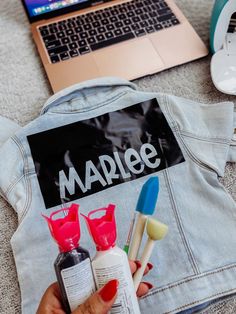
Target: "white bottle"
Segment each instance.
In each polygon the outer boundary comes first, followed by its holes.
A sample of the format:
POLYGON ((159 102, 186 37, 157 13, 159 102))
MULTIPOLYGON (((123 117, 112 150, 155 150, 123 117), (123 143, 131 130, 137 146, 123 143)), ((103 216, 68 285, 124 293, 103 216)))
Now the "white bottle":
POLYGON ((106 208, 95 210, 89 213, 88 217, 82 215, 86 220, 90 233, 96 245, 97 252, 92 261, 92 266, 96 285, 98 289, 104 285, 109 281, 116 278, 119 281, 118 294, 110 312, 110 314, 140 314, 140 311, 136 294, 131 273, 127 255, 123 250, 115 246, 116 238, 116 226, 114 213, 115 205, 111 204, 106 208), (105 215, 99 218, 89 218, 93 215, 101 212, 105 211, 105 215))

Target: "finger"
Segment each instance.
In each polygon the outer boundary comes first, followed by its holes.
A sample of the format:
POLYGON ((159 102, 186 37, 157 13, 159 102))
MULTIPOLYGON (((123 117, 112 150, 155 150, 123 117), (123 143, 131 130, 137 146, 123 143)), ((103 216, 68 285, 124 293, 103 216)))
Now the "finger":
POLYGON ((61 300, 61 295, 59 285, 56 281, 55 283, 51 284, 48 289, 51 289, 52 294, 58 299, 61 300))
MULTIPOLYGON (((131 272, 133 275, 141 266, 141 265, 140 261, 136 260, 138 261, 134 261, 130 260, 129 261, 131 272)), ((153 267, 154 266, 150 263, 148 263, 145 269, 144 274, 145 276, 153 267)))
POLYGON ((74 311, 73 310, 72 314, 107 314, 108 312, 111 308, 116 298, 118 289, 118 284, 119 284, 118 280, 111 280, 104 286, 95 293, 90 297, 74 311))
POLYGON ((148 282, 141 282, 136 293, 137 295, 137 297, 141 297, 145 295, 149 292, 149 290, 153 288, 153 285, 148 282))
POLYGON ((141 267, 141 263, 138 261, 129 260, 130 270, 131 268, 131 273, 134 274, 137 270, 137 269, 141 267))
POLYGON ((151 271, 153 268, 153 264, 149 263, 148 262, 144 272, 144 275, 148 274, 150 270, 151 271))
POLYGON ((65 314, 64 310, 62 308, 61 300, 61 296, 59 288, 58 283, 53 283, 48 287, 43 296, 39 305, 38 309, 36 313, 39 314, 50 314, 54 311, 56 311, 57 314, 65 314))

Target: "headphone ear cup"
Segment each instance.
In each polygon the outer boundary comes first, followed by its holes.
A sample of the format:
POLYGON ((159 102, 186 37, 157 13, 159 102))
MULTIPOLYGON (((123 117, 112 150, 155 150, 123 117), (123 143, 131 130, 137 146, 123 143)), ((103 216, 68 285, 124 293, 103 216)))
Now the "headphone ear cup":
POLYGON ((236 95, 236 62, 235 58, 236 48, 236 33, 234 34, 228 33, 226 37, 225 43, 222 49, 221 49, 214 54, 211 61, 211 72, 212 80, 216 88, 220 91, 224 93, 232 95, 236 95))
POLYGON ((236 1, 234 0, 216 0, 213 8, 210 26, 210 46, 212 53, 214 53, 221 49, 225 40, 226 33, 227 33, 232 15, 236 12, 236 1))

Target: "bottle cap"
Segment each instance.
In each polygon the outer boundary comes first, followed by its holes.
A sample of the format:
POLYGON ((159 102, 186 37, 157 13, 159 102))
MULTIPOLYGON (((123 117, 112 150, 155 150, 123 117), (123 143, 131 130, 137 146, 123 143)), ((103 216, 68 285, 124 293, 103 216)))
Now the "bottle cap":
POLYGON ((90 233, 96 245, 97 250, 100 251, 108 250, 110 248, 115 246, 116 238, 117 237, 116 232, 116 225, 114 212, 115 208, 115 205, 109 203, 108 207, 95 210, 91 211, 87 216, 81 214, 85 219, 90 233), (92 218, 95 214, 102 213, 103 211, 104 215, 98 218, 92 218))
POLYGON ((68 208, 64 208, 56 211, 52 213, 49 217, 42 215, 46 220, 52 236, 57 243, 59 247, 61 252, 68 252, 78 247, 78 243, 80 239, 80 227, 79 222, 78 211, 79 205, 73 204, 68 208), (54 219, 55 215, 59 215, 61 212, 67 213, 65 217, 61 218, 54 219))

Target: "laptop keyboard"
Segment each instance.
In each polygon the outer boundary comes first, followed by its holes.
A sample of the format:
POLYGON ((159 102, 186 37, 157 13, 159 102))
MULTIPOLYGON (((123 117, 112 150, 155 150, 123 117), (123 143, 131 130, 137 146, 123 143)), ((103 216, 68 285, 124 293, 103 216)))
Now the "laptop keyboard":
POLYGON ((158 31, 179 24, 179 21, 164 0, 135 0, 127 2, 111 7, 67 19, 39 27, 40 32, 50 59, 52 63, 55 63, 66 60, 118 43, 158 31))

